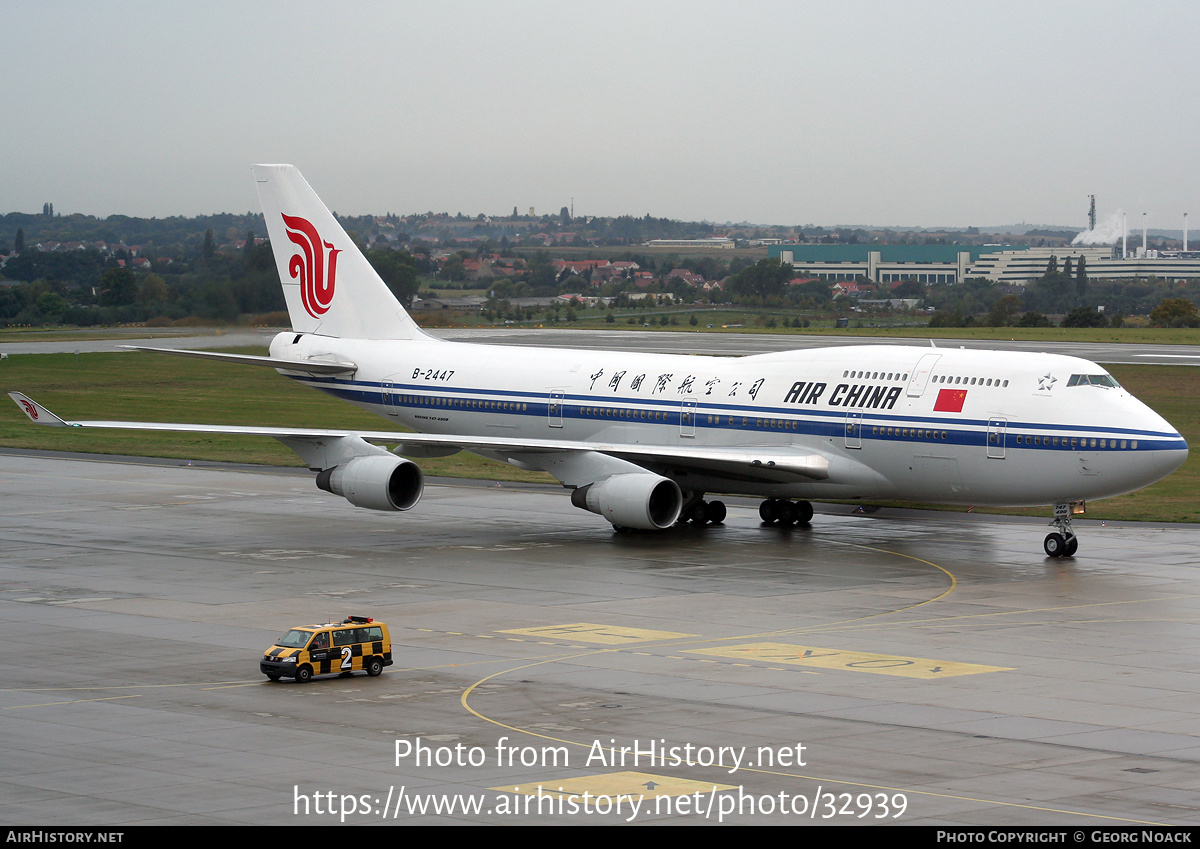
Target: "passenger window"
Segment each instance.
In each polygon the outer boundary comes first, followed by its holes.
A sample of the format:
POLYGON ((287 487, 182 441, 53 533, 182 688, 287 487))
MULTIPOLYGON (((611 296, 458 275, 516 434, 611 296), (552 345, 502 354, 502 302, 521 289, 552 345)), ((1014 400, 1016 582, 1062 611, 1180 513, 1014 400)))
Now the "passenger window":
POLYGON ((355 644, 355 629, 345 629, 333 632, 334 642, 334 647, 340 647, 355 644))

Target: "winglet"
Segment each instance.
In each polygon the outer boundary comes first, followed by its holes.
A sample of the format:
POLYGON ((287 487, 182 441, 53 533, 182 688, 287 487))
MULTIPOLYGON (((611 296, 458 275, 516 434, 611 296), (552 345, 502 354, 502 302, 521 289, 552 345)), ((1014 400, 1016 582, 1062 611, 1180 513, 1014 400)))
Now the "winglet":
POLYGON ((56 427, 67 427, 71 425, 44 407, 23 394, 15 391, 8 394, 33 423, 56 427))

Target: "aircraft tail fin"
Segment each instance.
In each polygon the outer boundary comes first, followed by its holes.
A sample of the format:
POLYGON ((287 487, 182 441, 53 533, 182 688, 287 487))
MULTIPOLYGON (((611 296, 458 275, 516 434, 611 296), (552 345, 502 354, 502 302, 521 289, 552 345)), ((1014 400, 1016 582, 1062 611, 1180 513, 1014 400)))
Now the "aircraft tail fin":
POLYGON ((343 338, 402 340, 429 338, 410 317, 355 244, 295 167, 290 165, 254 165, 253 172, 293 329, 298 332, 343 338))

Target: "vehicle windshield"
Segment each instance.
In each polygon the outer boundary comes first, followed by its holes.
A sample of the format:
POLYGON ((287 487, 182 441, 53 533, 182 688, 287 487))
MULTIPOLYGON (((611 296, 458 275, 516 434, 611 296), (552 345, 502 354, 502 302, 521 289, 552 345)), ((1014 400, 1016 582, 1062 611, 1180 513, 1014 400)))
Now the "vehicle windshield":
POLYGON ((275 643, 275 645, 292 648, 301 648, 306 646, 313 632, 296 629, 291 629, 280 637, 275 643))

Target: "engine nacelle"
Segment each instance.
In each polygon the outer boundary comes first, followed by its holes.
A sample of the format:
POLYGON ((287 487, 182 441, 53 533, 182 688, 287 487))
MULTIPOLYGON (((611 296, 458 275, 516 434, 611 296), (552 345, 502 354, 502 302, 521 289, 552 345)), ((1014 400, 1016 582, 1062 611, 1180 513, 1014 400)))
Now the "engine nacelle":
POLYGON ((683 502, 682 492, 677 484, 670 479, 649 473, 631 473, 615 475, 600 481, 574 490, 571 497, 573 505, 601 515, 615 526, 651 530, 665 529, 673 525, 679 517, 683 502))
POLYGON ((317 473, 316 484, 321 489, 342 496, 356 506, 370 509, 390 511, 404 511, 413 507, 420 499, 423 489, 423 476, 418 466, 410 461, 390 455, 357 456, 346 463, 317 473))

